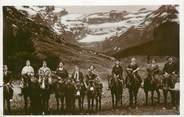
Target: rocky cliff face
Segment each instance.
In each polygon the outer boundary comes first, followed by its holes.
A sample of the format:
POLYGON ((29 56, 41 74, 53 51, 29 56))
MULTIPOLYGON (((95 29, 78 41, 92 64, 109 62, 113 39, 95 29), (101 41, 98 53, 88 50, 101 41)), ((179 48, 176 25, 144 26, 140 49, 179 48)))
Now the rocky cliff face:
POLYGON ((149 55, 170 55, 179 56, 179 23, 178 10, 178 6, 161 6, 159 9, 150 14, 145 18, 144 22, 139 25, 138 27, 134 27, 130 30, 121 36, 117 40, 115 43, 120 43, 119 47, 121 47, 120 51, 116 53, 114 53, 114 56, 119 57, 136 54, 149 55))

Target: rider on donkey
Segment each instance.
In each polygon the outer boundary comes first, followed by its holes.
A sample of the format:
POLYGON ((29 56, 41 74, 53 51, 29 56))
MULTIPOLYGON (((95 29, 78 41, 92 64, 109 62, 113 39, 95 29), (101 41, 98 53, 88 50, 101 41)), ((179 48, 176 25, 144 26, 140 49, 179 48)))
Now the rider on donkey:
POLYGON ((95 79, 98 77, 98 73, 96 71, 94 66, 92 64, 88 69, 87 77, 86 82, 86 83, 88 87, 90 83, 93 83, 94 86, 95 79))
POLYGON ((83 74, 80 70, 80 68, 76 65, 75 64, 74 72, 72 74, 72 78, 74 79, 75 83, 84 83, 84 78, 83 74))
MULTIPOLYGON (((158 79, 158 75, 160 74, 160 70, 158 64, 156 63, 156 59, 153 58, 151 61, 151 63, 149 64, 147 68, 148 75, 147 79, 148 77, 148 80, 155 81, 159 81, 161 79, 158 79)), ((160 85, 158 83, 155 85, 160 85)), ((155 83, 156 83, 157 82, 155 82, 155 83)))
POLYGON ((45 61, 43 61, 42 66, 38 71, 39 79, 39 83, 42 77, 45 77, 50 78, 51 74, 51 70, 48 66, 47 68, 47 62, 45 61))
POLYGON ((138 72, 140 69, 136 61, 136 58, 133 57, 130 62, 130 63, 127 67, 126 69, 128 73, 128 74, 132 74, 133 75, 137 78, 138 78, 139 82, 142 83, 141 77, 139 76, 138 72))
POLYGON ((28 76, 28 77, 32 75, 34 75, 34 70, 32 66, 30 64, 30 60, 26 60, 26 66, 24 66, 21 72, 21 74, 24 78, 24 76, 28 76))
MULTIPOLYGON (((22 81, 25 77, 25 79, 30 80, 31 80, 31 78, 34 74, 34 70, 32 66, 31 65, 30 60, 26 60, 26 66, 24 66, 21 72, 22 77, 22 81)), ((22 90, 23 92, 23 87, 21 88, 22 90)), ((22 93, 18 94, 21 95, 22 95, 22 93)))
MULTIPOLYGON (((177 64, 174 62, 173 57, 169 57, 167 60, 169 61, 164 65, 163 71, 163 75, 165 79, 170 79, 174 81, 174 79, 176 83, 177 77, 177 71, 178 73, 177 68, 177 64)), ((174 91, 173 90, 169 90, 171 94, 171 101, 174 107, 172 108, 175 108, 175 103, 174 105, 175 98, 174 100, 175 95, 174 97, 174 91)), ((173 83, 173 86, 168 87, 171 89, 174 89, 174 85, 173 83)), ((164 91, 166 98, 167 96, 167 91, 164 91)))
POLYGON ((10 71, 8 71, 8 69, 7 65, 4 65, 3 68, 3 75, 4 85, 8 86, 10 94, 10 101, 12 101, 13 95, 13 90, 11 84, 12 80, 12 76, 10 71))
POLYGON ((94 66, 92 64, 88 69, 87 77, 86 81, 87 85, 91 82, 89 81, 94 81, 97 76, 98 76, 94 66))
POLYGON ((59 80, 61 80, 61 79, 65 81, 68 77, 68 73, 66 69, 65 70, 63 62, 60 62, 57 69, 56 70, 56 75, 57 75, 59 80))
POLYGON ((177 72, 177 68, 176 64, 171 56, 170 58, 169 56, 168 61, 164 66, 163 70, 164 76, 168 76, 172 74, 175 75, 177 72))
POLYGON ((112 70, 112 75, 113 77, 117 77, 122 83, 122 85, 124 81, 123 80, 123 75, 122 77, 123 70, 121 66, 120 65, 120 61, 118 60, 116 60, 115 64, 112 70))

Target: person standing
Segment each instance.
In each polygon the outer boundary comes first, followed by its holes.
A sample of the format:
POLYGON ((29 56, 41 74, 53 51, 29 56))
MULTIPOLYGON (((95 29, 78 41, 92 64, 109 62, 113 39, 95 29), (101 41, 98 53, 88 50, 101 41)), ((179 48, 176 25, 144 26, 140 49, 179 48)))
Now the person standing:
POLYGON ((3 67, 3 78, 4 86, 7 86, 10 93, 10 101, 12 101, 13 97, 13 92, 12 83, 11 85, 12 81, 12 75, 10 71, 8 71, 8 67, 9 66, 5 65, 3 67))

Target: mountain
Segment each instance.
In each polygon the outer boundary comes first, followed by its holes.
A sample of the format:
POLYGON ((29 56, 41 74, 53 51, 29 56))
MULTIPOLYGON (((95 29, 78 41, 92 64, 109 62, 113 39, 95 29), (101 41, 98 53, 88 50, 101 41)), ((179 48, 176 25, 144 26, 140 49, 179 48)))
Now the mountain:
POLYGON ((66 27, 62 24, 60 20, 62 16, 63 16, 69 13, 64 9, 59 7, 51 6, 15 6, 16 9, 23 14, 29 19, 35 22, 45 26, 49 28, 56 33, 56 34, 61 36, 60 40, 61 39, 65 39, 67 41, 72 42, 76 44, 77 44, 77 42, 72 35, 74 34, 70 31, 66 30, 66 27))
POLYGON ((61 20, 62 24, 75 34, 76 34, 76 38, 80 43, 89 45, 89 43, 99 42, 103 41, 112 37, 115 37, 120 35, 127 31, 130 27, 135 26, 136 26, 143 21, 143 20, 147 14, 151 13, 151 11, 146 9, 140 9, 140 10, 132 12, 112 10, 108 12, 100 12, 89 14, 84 14, 86 15, 81 14, 77 14, 69 13, 64 16, 61 17, 61 20))
POLYGON ((178 6, 174 5, 165 5, 167 6, 162 6, 158 9, 154 11, 150 14, 146 16, 145 20, 141 24, 136 27, 133 27, 126 32, 117 39, 110 42, 119 47, 121 48, 118 52, 114 52, 110 51, 108 52, 111 52, 113 56, 118 57, 123 57, 137 54, 138 55, 150 55, 171 56, 175 56, 179 57, 179 27, 178 6))
POLYGON ((112 10, 108 12, 101 12, 84 15, 78 14, 71 14, 69 13, 61 18, 62 24, 75 34, 75 39, 77 39, 81 46, 85 48, 92 49, 95 51, 102 52, 110 56, 121 57, 135 53, 136 54, 149 54, 151 53, 161 55, 171 55, 178 56, 179 38, 179 25, 178 10, 178 6, 174 5, 164 5, 154 11, 143 8, 132 12, 126 11, 120 11, 112 10), (144 49, 140 49, 138 53, 138 47, 144 47, 144 49), (157 40, 160 39, 165 39, 163 40, 157 40), (173 43, 174 45, 169 45, 173 43), (171 41, 174 39, 175 41, 171 41))
POLYGON ((36 21, 36 22, 46 26, 50 28, 58 34, 60 34, 64 33, 64 27, 60 22, 60 17, 68 13, 67 12, 66 10, 62 8, 58 8, 53 6, 15 6, 16 9, 34 21, 36 21))
MULTIPOLYGON (((131 48, 139 46, 141 47, 143 43, 144 44, 156 39, 157 38, 156 36, 161 36, 159 37, 160 39, 162 34, 163 39, 171 37, 175 38, 176 42, 174 43, 175 48, 179 48, 179 23, 178 10, 178 6, 174 5, 173 6, 169 5, 165 5, 167 6, 162 6, 156 10, 154 11, 149 11, 145 9, 144 8, 134 12, 138 15, 136 17, 131 14, 126 15, 123 17, 129 17, 128 20, 127 18, 129 27, 125 28, 127 29, 121 33, 106 39, 103 41, 88 43, 83 44, 83 46, 89 48, 93 48, 98 51, 102 52, 108 55, 118 57, 123 57, 123 56, 128 54, 130 50, 128 49, 131 49, 131 53, 133 54, 133 48, 132 50, 131 48), (164 29, 162 24, 166 24, 168 29, 164 29), (142 16, 140 21, 138 17, 139 15, 139 17, 142 16), (163 31, 158 28, 162 27, 163 31), (160 30, 161 33, 160 33, 156 30, 160 30), (175 26, 171 24, 175 24, 177 26, 175 26), (168 34, 164 36, 167 32, 168 34), (130 23, 130 22, 134 22, 135 23, 130 23), (173 35, 172 31, 173 32, 175 33, 173 35), (126 52, 123 50, 127 50, 126 52), (169 35, 168 36, 168 37, 165 36, 169 35), (172 36, 175 35, 174 37, 172 36)), ((178 51, 174 48, 175 52, 172 52, 174 50, 168 49, 168 51, 172 51, 171 52, 170 54, 167 52, 163 51, 162 53, 166 55, 178 55, 178 51)), ((148 53, 149 54, 153 52, 150 51, 148 52, 139 52, 140 54, 144 54, 148 53)), ((154 53, 157 53, 156 52, 153 48, 150 50, 154 50, 153 54, 154 53)), ((169 42, 171 42, 166 39, 165 41, 169 43, 169 42)), ((134 50, 136 55, 136 52, 137 48, 134 50)), ((160 43, 159 41, 157 45, 161 44, 160 43)), ((120 25, 121 24, 117 25, 120 26, 120 25)), ((166 44, 168 43, 163 43, 166 44)), ((170 46, 172 45, 167 45, 170 46)), ((157 50, 158 53, 159 51, 157 50)))
POLYGON ((112 57, 107 56, 93 51, 82 48, 72 42, 70 42, 66 39, 61 39, 66 36, 64 32, 62 35, 58 35, 55 31, 47 26, 41 23, 39 23, 26 15, 26 14, 21 12, 21 11, 14 7, 8 6, 4 6, 3 9, 3 63, 8 65, 10 69, 10 70, 14 71, 18 73, 20 72, 25 63, 25 60, 30 59, 32 63, 32 64, 36 70, 41 66, 41 61, 43 60, 47 60, 50 68, 54 70, 57 66, 58 63, 61 59, 66 65, 66 66, 71 68, 73 65, 78 64, 81 68, 86 69, 91 64, 96 65, 97 69, 104 70, 104 68, 108 68, 110 64, 112 57))

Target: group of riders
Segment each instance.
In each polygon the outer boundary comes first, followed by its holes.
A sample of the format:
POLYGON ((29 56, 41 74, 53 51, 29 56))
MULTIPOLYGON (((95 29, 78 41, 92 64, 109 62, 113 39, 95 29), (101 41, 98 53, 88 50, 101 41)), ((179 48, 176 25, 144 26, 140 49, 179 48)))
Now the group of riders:
MULTIPOLYGON (((67 83, 68 79, 74 83, 75 84, 82 83, 86 88, 90 86, 90 82, 100 82, 100 77, 98 72, 96 71, 95 66, 92 65, 88 68, 86 78, 80 70, 79 66, 76 65, 72 74, 69 74, 64 65, 63 62, 60 62, 57 68, 54 72, 47 66, 47 62, 43 61, 42 67, 39 68, 38 73, 38 77, 37 81, 40 83, 43 77, 51 78, 52 81, 52 77, 54 73, 58 80, 61 80, 67 83)), ((137 63, 136 58, 132 57, 129 64, 126 68, 127 77, 128 78, 124 79, 123 74, 124 71, 119 60, 115 60, 115 65, 113 66, 111 76, 109 80, 109 85, 108 89, 111 89, 111 79, 116 78, 122 85, 126 84, 127 89, 129 85, 129 83, 128 76, 131 75, 137 78, 140 85, 144 87, 144 82, 141 78, 139 74, 140 68, 138 64, 137 63)), ((160 70, 159 66, 154 58, 150 60, 152 61, 148 64, 147 69, 148 76, 146 79, 153 81, 157 84, 154 85, 160 84, 156 81, 159 81, 159 78, 156 76, 161 73, 164 78, 171 78, 171 76, 180 74, 178 72, 178 71, 176 63, 173 57, 168 57, 167 62, 164 66, 163 70, 160 70)), ((10 71, 8 70, 8 66, 4 65, 3 69, 4 83, 9 89, 10 95, 10 101, 12 101, 13 93, 12 84, 13 78, 10 71)), ((35 76, 36 75, 34 69, 31 65, 30 61, 28 59, 26 62, 26 66, 24 66, 21 72, 21 77, 23 78, 25 77, 30 78, 35 76)), ((162 82, 161 79, 160 82, 162 82)))

